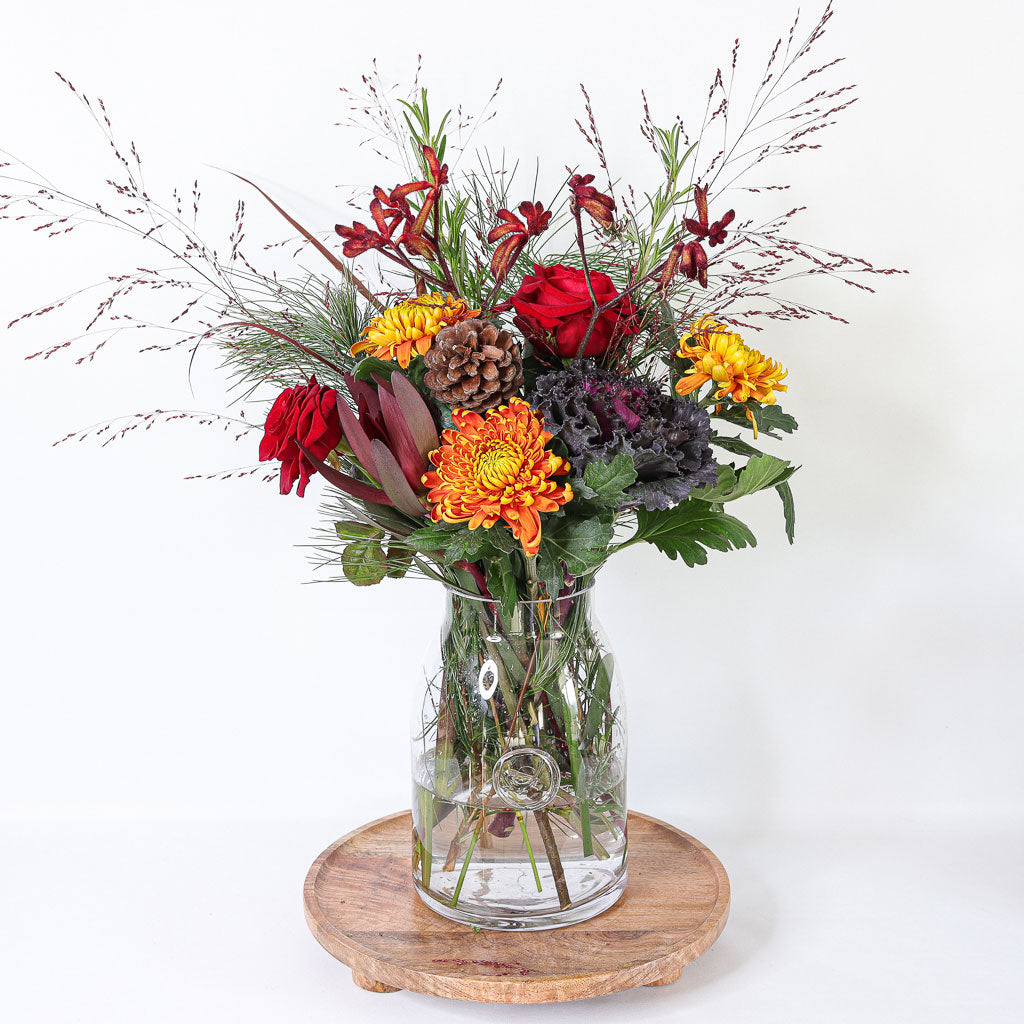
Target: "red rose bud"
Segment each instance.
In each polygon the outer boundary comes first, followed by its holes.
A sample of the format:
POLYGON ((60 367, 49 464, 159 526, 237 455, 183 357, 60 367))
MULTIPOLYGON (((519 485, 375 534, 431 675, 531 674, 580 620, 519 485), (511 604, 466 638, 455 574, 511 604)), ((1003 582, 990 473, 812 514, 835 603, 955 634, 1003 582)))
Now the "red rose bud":
POLYGON ((582 176, 574 173, 569 179, 568 184, 579 207, 583 209, 599 224, 605 228, 610 228, 614 223, 615 202, 610 196, 601 193, 590 184, 594 179, 594 175, 590 174, 582 176))
POLYGON ((320 386, 313 375, 308 384, 287 389, 278 396, 266 420, 265 431, 259 447, 259 460, 264 461, 275 459, 281 461, 280 492, 287 495, 298 480, 297 495, 303 497, 308 479, 318 470, 300 449, 300 445, 321 463, 341 440, 342 434, 337 405, 338 396, 335 390, 320 386))
MULTIPOLYGON (((593 312, 593 305, 583 270, 560 265, 546 267, 535 263, 533 275, 526 275, 511 301, 517 313, 516 324, 538 349, 563 358, 575 358, 593 312)), ((623 335, 637 333, 638 327, 634 321, 635 306, 627 298, 601 314, 588 341, 584 356, 599 357, 608 350, 616 333, 623 335)), ((618 292, 610 277, 603 273, 593 271, 589 277, 599 306, 612 301, 618 292)))

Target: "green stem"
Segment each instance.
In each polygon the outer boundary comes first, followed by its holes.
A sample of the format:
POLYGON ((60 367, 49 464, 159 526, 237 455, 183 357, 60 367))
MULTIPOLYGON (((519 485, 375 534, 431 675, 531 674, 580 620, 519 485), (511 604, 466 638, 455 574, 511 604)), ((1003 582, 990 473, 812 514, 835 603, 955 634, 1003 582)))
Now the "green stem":
POLYGON ((589 804, 586 798, 586 767, 580 755, 580 740, 581 728, 579 708, 575 687, 569 679, 564 679, 561 695, 564 713, 563 717, 565 736, 568 751, 572 784, 574 796, 579 808, 580 822, 580 833, 584 856, 591 856, 593 852, 589 804))
POLYGON ((571 709, 567 706, 566 713, 567 720, 572 721, 567 738, 573 789, 579 807, 581 840, 584 856, 591 856, 593 852, 593 844, 589 804, 584 795, 586 791, 585 767, 580 758, 578 732, 575 726, 576 719, 571 709))
POLYGON ((421 880, 424 888, 429 890, 431 877, 432 859, 432 834, 434 823, 434 797, 423 789, 419 789, 420 814, 422 835, 418 837, 421 848, 421 880))
POLYGON ((482 819, 479 826, 473 831, 461 871, 456 886, 455 890, 449 905, 453 908, 457 906, 458 901, 468 868, 479 834, 483 824, 482 819))
POLYGON ((523 815, 517 811, 516 817, 520 825, 534 876, 538 892, 542 892, 542 885, 537 866, 535 860, 527 829, 523 815))

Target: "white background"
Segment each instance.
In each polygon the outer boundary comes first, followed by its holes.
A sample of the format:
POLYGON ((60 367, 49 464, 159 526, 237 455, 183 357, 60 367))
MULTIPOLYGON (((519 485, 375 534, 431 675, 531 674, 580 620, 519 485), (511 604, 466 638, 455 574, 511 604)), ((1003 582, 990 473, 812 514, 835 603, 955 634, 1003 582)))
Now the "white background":
MULTIPOLYGON (((627 674, 631 720, 631 805, 691 830, 719 853, 733 879, 733 914, 721 941, 676 984, 566 1007, 491 1008, 361 992, 305 931, 299 893, 307 864, 340 833, 407 803, 407 704, 422 652, 435 632, 441 595, 426 583, 387 583, 371 591, 313 585, 302 548, 315 519, 315 485, 304 502, 261 483, 184 481, 187 474, 252 464, 255 449, 200 427, 172 424, 111 446, 50 444, 70 431, 116 415, 154 408, 220 408, 224 391, 211 365, 199 363, 188 386, 184 356, 136 356, 132 337, 77 367, 72 354, 23 363, 23 355, 76 332, 82 313, 6 332, 1 350, 3 707, 0 713, 0 1007, 14 1021, 311 1021, 418 1019, 799 1021, 1017 1021, 1024 936, 1020 471, 1020 12, 1000 2, 961 6, 846 0, 820 50, 850 58, 836 80, 858 82, 862 99, 825 138, 826 148, 773 169, 803 204, 800 235, 912 273, 882 280, 874 297, 827 284, 807 293, 851 320, 773 327, 756 340, 790 368, 787 402, 802 430, 778 452, 797 461, 798 544, 787 547, 774 494, 742 508, 761 543, 692 571, 635 548, 605 571, 598 603, 627 674)), ((612 161, 626 178, 653 186, 657 171, 636 129, 642 85, 661 119, 699 116, 707 83, 740 34, 751 66, 760 62, 794 11, 789 0, 683 4, 178 3, 166 6, 53 0, 5 11, 0 44, 0 144, 92 197, 110 170, 102 142, 50 71, 59 69, 106 103, 158 183, 204 179, 208 205, 229 220, 238 189, 211 167, 230 167, 280 186, 323 229, 341 208, 339 186, 392 177, 344 129, 340 85, 354 85, 375 54, 388 76, 408 78, 421 51, 436 102, 480 107, 499 75, 506 83, 488 141, 555 169, 590 159, 571 119, 582 112, 575 83, 588 82, 612 161)), ((120 237, 98 231, 62 244, 0 224, 0 321, 138 261, 120 237)))

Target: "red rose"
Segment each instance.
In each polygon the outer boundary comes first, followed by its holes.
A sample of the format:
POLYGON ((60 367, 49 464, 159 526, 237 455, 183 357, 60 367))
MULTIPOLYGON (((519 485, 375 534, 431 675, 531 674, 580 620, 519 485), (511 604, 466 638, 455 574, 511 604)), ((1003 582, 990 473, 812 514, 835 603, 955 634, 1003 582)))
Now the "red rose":
MULTIPOLYGON (((511 301, 518 314, 515 322, 535 346, 564 358, 575 358, 593 312, 593 306, 583 270, 558 264, 550 267, 534 264, 534 275, 526 275, 511 301)), ((601 314, 582 355, 600 358, 608 349, 616 330, 622 334, 634 334, 638 330, 632 319, 636 309, 628 298, 601 314)), ((618 291, 607 274, 591 271, 591 282, 598 304, 603 305, 615 297, 618 291)))
POLYGON ((281 460, 280 492, 284 495, 290 493, 294 482, 298 480, 297 495, 303 497, 307 481, 317 470, 299 448, 299 442, 321 462, 341 441, 342 433, 337 406, 337 392, 331 388, 320 387, 312 375, 308 384, 284 390, 277 398, 267 418, 259 450, 259 461, 281 460))

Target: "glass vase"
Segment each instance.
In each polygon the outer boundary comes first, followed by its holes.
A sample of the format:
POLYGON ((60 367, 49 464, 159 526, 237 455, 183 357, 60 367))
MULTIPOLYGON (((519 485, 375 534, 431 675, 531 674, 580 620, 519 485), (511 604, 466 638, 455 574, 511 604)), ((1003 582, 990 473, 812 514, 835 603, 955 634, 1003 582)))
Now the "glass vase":
POLYGON ((572 590, 555 601, 521 601, 504 604, 448 588, 439 647, 430 654, 413 716, 413 878, 419 897, 436 913, 471 926, 493 929, 547 929, 585 921, 613 905, 625 888, 627 867, 625 707, 613 655, 592 611, 592 587, 572 590))

